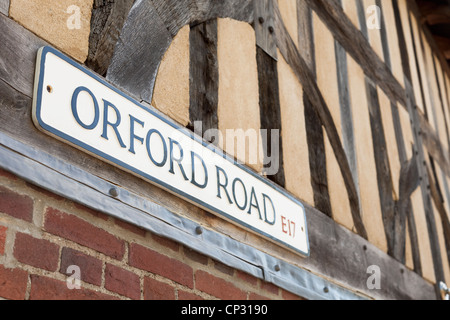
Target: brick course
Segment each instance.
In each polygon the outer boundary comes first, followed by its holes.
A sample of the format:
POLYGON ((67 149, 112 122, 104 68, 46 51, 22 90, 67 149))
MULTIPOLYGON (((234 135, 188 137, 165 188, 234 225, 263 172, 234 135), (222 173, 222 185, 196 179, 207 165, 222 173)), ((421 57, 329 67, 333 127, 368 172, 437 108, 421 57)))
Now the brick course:
POLYGON ((109 290, 117 293, 132 299, 139 300, 141 295, 140 288, 140 280, 138 276, 132 272, 123 269, 107 263, 105 273, 105 288, 109 290))
POLYGON ((28 275, 25 271, 17 269, 7 269, 0 265, 0 297, 7 299, 17 300, 21 300, 25 298, 26 291, 27 287, 28 275))
POLYGON ((59 255, 59 246, 46 240, 41 239, 37 239, 29 235, 21 233, 17 233, 16 236, 14 248, 14 257, 20 262, 31 266, 49 271, 56 271, 58 265, 59 255))
POLYGON ((124 252, 124 242, 113 235, 101 229, 96 227, 89 223, 72 215, 67 214, 53 208, 48 208, 46 212, 46 217, 44 226, 45 230, 53 234, 73 241, 81 245, 89 247, 115 259, 122 259, 124 252))
POLYGON ((154 273, 161 275, 181 284, 188 286, 189 288, 193 288, 193 268, 178 260, 170 258, 162 254, 144 247, 133 243, 130 247, 129 264, 132 266, 154 273))
POLYGON ((114 299, 114 297, 103 293, 83 288, 79 290, 72 290, 68 289, 66 282, 46 277, 33 275, 31 277, 31 285, 30 300, 109 300, 114 299))
POLYGON ((214 296, 220 299, 227 300, 246 300, 246 293, 242 290, 238 288, 233 284, 209 273, 202 270, 198 270, 196 274, 196 289, 205 292, 214 296))
POLYGON ((32 221, 33 209, 33 201, 30 197, 22 195, 0 186, 0 213, 4 213, 13 217, 30 222, 32 221))
POLYGON ((79 267, 81 272, 81 280, 85 282, 99 286, 101 285, 103 264, 101 260, 95 258, 73 249, 69 248, 63 248, 61 255, 61 261, 60 272, 65 274, 70 266, 74 265, 79 267))

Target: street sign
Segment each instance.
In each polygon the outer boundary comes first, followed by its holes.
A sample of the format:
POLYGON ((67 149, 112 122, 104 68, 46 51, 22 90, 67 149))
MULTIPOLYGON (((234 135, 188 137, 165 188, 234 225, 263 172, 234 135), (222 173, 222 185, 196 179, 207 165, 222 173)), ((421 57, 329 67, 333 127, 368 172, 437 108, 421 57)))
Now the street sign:
POLYGON ((184 199, 220 217, 254 232, 305 256, 309 256, 309 245, 305 210, 302 204, 284 190, 223 153, 220 149, 207 143, 187 130, 139 103, 98 76, 51 47, 44 47, 39 50, 37 62, 33 106, 33 121, 40 130, 56 138, 175 194, 184 199))

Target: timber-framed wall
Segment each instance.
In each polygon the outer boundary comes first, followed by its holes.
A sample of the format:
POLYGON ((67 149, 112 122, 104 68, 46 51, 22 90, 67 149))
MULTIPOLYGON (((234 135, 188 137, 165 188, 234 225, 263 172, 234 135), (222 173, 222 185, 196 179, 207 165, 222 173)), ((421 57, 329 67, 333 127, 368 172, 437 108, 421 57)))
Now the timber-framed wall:
MULTIPOLYGON (((3 171, 0 196, 15 192, 35 198, 34 217, 25 224, 16 222, 0 203, 1 225, 5 230, 5 249, 0 261, 7 269, 26 279, 25 294, 22 298, 39 297, 35 289, 46 278, 60 281, 64 279, 53 266, 27 265, 17 248, 31 236, 53 247, 59 245, 49 224, 52 214, 45 203, 51 195, 42 196, 17 181, 25 180, 58 196, 136 226, 141 230, 183 245, 181 258, 168 254, 175 261, 185 261, 188 249, 206 257, 206 267, 193 266, 196 283, 168 275, 168 279, 176 283, 175 298, 181 299, 184 291, 206 298, 219 297, 201 286, 199 279, 209 272, 210 259, 221 262, 228 273, 224 278, 231 288, 238 284, 237 274, 246 274, 258 280, 245 287, 237 285, 245 294, 221 298, 249 298, 254 294, 264 292, 266 282, 277 287, 267 298, 285 298, 289 293, 308 299, 435 299, 440 297, 439 282, 450 282, 449 162, 450 132, 449 69, 427 33, 419 24, 419 12, 412 1, 308 0, 232 0, 226 1, 182 0, 92 1, 87 51, 81 58, 35 26, 26 25, 18 8, 20 2, 0 0, 0 58, 0 167, 3 171), (193 131, 195 121, 203 121, 202 135, 209 130, 243 126, 281 130, 280 169, 268 178, 305 203, 312 256, 304 258, 222 220, 154 186, 40 133, 31 122, 34 73, 37 49, 49 43, 76 59, 134 98, 193 131), (225 86, 228 76, 240 75, 233 68, 233 63, 249 71, 239 81, 249 91, 244 100, 232 100, 240 92, 225 86), (367 287, 368 266, 381 267, 381 290, 372 290, 367 287), (372 4, 381 9, 380 29, 369 28, 366 10, 372 4), (245 101, 249 113, 239 113, 243 106, 235 105, 235 101, 245 101), (108 191, 114 186, 120 195, 114 198, 108 191), (228 41, 234 31, 238 41, 228 41), (247 47, 254 56, 244 56, 247 47), (179 100, 169 100, 172 94, 179 100)), ((100 294, 115 292, 115 298, 144 298, 151 281, 160 280, 161 273, 136 262, 131 254, 147 244, 149 234, 137 240, 125 232, 117 237, 126 239, 128 254, 118 263, 110 260, 111 253, 100 252, 95 258, 108 257, 103 263, 100 284, 85 281, 92 298, 105 298, 100 294), (115 291, 111 278, 133 271, 139 267, 139 296, 115 291), (125 262, 127 271, 116 271, 125 262)), ((65 238, 78 244, 59 249, 57 266, 61 267, 64 252, 88 245, 72 238, 65 238)), ((261 175, 265 172, 264 164, 247 164, 261 175)), ((113 233, 110 220, 106 225, 95 221, 94 225, 113 233)), ((262 151, 267 157, 274 151, 268 148, 262 151)), ((77 209, 72 216, 86 216, 77 209)), ((90 248, 84 255, 95 256, 90 248)), ((70 205, 58 203, 66 209, 70 205)))

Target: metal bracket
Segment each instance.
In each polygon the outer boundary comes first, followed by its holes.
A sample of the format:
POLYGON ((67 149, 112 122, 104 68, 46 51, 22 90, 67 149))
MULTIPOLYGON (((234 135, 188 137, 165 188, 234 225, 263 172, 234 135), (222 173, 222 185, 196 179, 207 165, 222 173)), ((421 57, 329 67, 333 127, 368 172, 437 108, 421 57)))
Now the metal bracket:
POLYGON ((277 46, 275 37, 274 18, 274 7, 273 0, 254 0, 254 9, 255 14, 254 25, 256 36, 256 44, 264 51, 275 60, 278 61, 277 54, 277 46))
POLYGON ((450 290, 444 282, 440 282, 439 286, 441 291, 441 296, 443 300, 450 300, 450 290))

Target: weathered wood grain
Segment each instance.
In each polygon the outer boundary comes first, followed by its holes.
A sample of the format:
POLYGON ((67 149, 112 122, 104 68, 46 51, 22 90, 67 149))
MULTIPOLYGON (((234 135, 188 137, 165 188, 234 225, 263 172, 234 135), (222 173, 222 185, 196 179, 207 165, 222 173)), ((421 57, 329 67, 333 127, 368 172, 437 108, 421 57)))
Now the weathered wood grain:
POLYGON ((304 89, 321 120, 327 134, 340 167, 349 198, 352 215, 357 233, 367 240, 367 232, 362 221, 358 193, 353 178, 349 163, 337 130, 331 114, 321 93, 316 83, 314 75, 300 54, 288 32, 284 24, 277 4, 275 2, 275 28, 277 36, 277 43, 281 53, 286 61, 291 67, 304 89))
POLYGON ((286 183, 283 162, 282 132, 281 115, 277 62, 261 48, 257 46, 257 53, 256 55, 258 71, 259 93, 260 116, 261 126, 261 130, 267 130, 267 135, 263 134, 263 145, 265 158, 263 172, 267 172, 267 168, 278 169, 276 173, 270 172, 267 176, 268 178, 281 186, 285 187, 286 183), (279 135, 275 135, 273 131, 278 129, 279 135), (266 159, 272 159, 272 163, 267 163, 266 159), (278 141, 274 138, 279 137, 278 141))
POLYGON ((263 50, 271 57, 277 61, 277 49, 273 25, 273 0, 257 0, 259 1, 254 1, 255 19, 254 27, 256 36, 256 42, 257 46, 263 50))
POLYGON ((111 61, 115 47, 129 12, 135 0, 113 1, 115 0, 94 0, 90 27, 91 25, 91 31, 89 39, 89 49, 88 58, 86 62, 87 66, 99 74, 104 76, 105 75, 111 61))
POLYGON ((407 262, 405 254, 406 250, 406 222, 408 227, 414 271, 420 275, 422 275, 422 268, 421 264, 417 230, 411 200, 411 195, 419 186, 419 176, 417 166, 417 160, 414 154, 413 158, 406 162, 404 162, 401 168, 399 186, 399 198, 395 203, 396 208, 395 210, 396 214, 394 222, 394 240, 393 257, 403 263, 407 262))
POLYGON ((327 216, 332 217, 332 210, 329 193, 328 184, 328 176, 326 162, 326 155, 324 141, 324 133, 321 121, 314 107, 305 92, 303 95, 303 100, 305 112, 305 121, 308 145, 309 158, 310 164, 311 183, 313 191, 315 208, 316 208, 327 216))
POLYGON ((438 182, 436 170, 432 158, 431 160, 431 168, 432 169, 428 168, 428 173, 430 177, 430 187, 431 197, 434 203, 439 215, 440 219, 442 222, 442 226, 444 233, 445 248, 447 254, 447 258, 450 264, 450 223, 444 204, 444 200, 442 196, 438 182))
POLYGON ((399 198, 404 199, 409 198, 414 191, 419 187, 419 178, 420 180, 417 164, 417 159, 415 153, 413 157, 407 162, 403 164, 401 170, 400 174, 399 193, 399 198))
POLYGON ((48 44, 46 42, 38 38, 32 33, 16 23, 10 23, 6 16, 0 15, 0 78, 19 91, 31 97, 33 92, 33 85, 36 55, 39 48, 48 44))
POLYGON ((144 101, 151 103, 157 71, 161 61, 172 40, 172 38, 150 1, 146 0, 136 2, 133 6, 125 23, 120 38, 122 40, 117 43, 113 57, 107 73, 107 79, 118 86, 144 101))
POLYGON ((188 24, 193 25, 215 18, 230 18, 241 21, 252 23, 254 16, 254 4, 252 0, 229 0, 225 1, 209 0, 150 0, 173 38, 180 28, 188 24))
POLYGON ((299 50, 302 56, 314 74, 316 71, 315 51, 313 31, 312 9, 308 6, 304 0, 297 0, 297 10, 298 32, 298 38, 299 50))
POLYGON ((10 0, 0 0, 0 13, 1 13, 7 16, 9 15, 9 10, 10 0))
MULTIPOLYGON (((190 47, 190 78, 189 82, 190 98, 190 107, 189 111, 190 117, 189 129, 194 130, 194 122, 198 121, 202 121, 202 132, 195 132, 206 138, 205 133, 211 129, 218 129, 218 103, 219 75, 217 51, 217 18, 197 25, 190 28, 190 47)), ((218 145, 219 141, 209 141, 218 145)))

